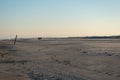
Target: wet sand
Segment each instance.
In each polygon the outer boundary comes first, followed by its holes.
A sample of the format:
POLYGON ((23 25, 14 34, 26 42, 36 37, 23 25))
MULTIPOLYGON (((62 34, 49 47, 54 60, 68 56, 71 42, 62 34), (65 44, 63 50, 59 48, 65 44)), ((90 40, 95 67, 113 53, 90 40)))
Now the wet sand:
MULTIPOLYGON (((15 77, 17 78, 17 75, 22 75, 20 80, 120 80, 120 40, 118 39, 71 39, 67 38, 69 39, 44 39, 40 40, 34 39, 22 39, 17 41, 16 45, 13 45, 13 41, 9 40, 0 41, 0 71, 1 77, 0 75, 0 80, 10 80, 10 77, 12 78, 15 73, 15 77), (10 74, 14 74, 10 75, 7 79, 7 76, 5 79, 1 78, 2 74, 8 75, 10 74)), ((11 79, 11 80, 15 80, 13 79, 11 79)))

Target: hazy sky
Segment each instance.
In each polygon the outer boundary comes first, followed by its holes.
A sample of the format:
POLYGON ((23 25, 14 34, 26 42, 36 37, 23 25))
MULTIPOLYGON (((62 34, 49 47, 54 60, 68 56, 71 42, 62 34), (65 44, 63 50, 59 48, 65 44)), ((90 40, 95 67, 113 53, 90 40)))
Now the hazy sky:
POLYGON ((0 37, 9 37, 13 36, 17 34, 20 36, 28 37, 41 36, 45 37, 64 36, 82 36, 101 35, 120 35, 120 0, 0 0, 0 37))

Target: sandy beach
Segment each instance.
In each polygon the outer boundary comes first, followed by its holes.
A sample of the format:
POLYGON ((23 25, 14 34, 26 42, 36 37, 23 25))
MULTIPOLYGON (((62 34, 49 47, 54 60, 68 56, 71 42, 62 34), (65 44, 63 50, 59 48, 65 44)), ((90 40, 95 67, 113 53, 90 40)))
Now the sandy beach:
POLYGON ((118 39, 83 39, 75 38, 77 39, 67 38, 59 39, 61 38, 55 39, 50 38, 52 39, 47 38, 49 39, 36 40, 38 39, 21 39, 17 40, 16 44, 14 46, 12 40, 6 40, 0 41, 0 80, 120 80, 120 40, 118 39))

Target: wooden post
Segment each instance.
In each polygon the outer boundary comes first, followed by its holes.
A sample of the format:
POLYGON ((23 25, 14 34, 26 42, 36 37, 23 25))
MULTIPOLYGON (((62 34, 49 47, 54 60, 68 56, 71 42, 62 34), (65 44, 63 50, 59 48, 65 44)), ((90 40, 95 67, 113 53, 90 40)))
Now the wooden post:
POLYGON ((17 34, 14 41, 14 46, 16 44, 17 38, 17 34))

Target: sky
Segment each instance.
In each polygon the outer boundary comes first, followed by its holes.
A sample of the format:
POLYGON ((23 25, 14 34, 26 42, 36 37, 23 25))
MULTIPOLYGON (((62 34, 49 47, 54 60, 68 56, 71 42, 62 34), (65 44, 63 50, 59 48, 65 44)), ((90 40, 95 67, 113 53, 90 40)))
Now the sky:
POLYGON ((34 37, 38 36, 45 37, 67 37, 90 36, 97 36, 116 35, 120 35, 120 0, 0 0, 0 38, 11 37, 15 37, 13 36, 17 35, 21 37, 34 37))

